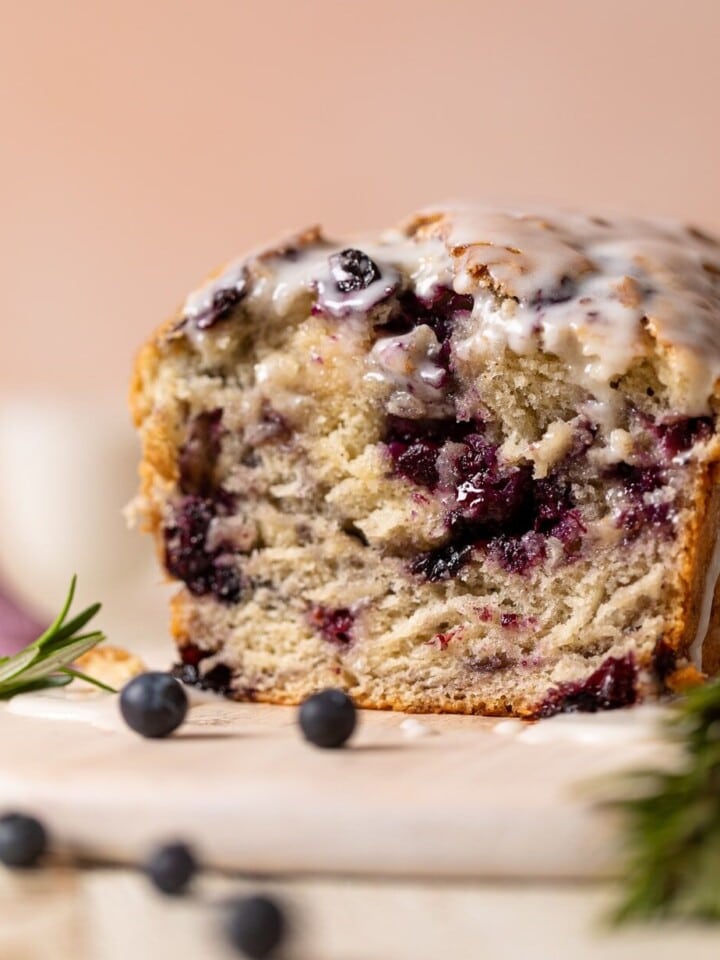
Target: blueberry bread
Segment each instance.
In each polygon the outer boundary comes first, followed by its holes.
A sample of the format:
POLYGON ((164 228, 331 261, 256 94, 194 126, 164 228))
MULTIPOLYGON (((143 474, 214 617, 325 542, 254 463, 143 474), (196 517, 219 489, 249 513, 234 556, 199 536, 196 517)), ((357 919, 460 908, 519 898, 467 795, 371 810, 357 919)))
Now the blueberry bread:
POLYGON ((459 208, 426 211, 380 237, 335 243, 313 228, 278 247, 233 262, 194 293, 139 354, 130 394, 144 449, 137 512, 155 537, 166 573, 179 583, 171 617, 181 678, 239 699, 293 704, 320 687, 342 687, 366 707, 540 717, 563 711, 610 709, 698 682, 717 669, 720 646, 720 602, 713 603, 719 558, 715 551, 720 509, 717 377, 720 373, 720 243, 700 230, 667 222, 459 208))

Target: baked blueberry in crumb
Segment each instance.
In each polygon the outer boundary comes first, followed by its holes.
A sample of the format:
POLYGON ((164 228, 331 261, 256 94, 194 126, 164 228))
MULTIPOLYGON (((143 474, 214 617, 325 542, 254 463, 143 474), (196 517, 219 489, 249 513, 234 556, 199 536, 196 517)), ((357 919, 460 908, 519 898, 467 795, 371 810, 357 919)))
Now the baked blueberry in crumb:
POLYGON ((222 547, 209 552, 206 545, 210 525, 222 504, 220 500, 196 495, 188 495, 179 503, 174 512, 174 523, 164 529, 166 566, 170 574, 183 581, 191 592, 198 596, 210 594, 223 603, 232 604, 240 601, 244 589, 240 575, 231 565, 231 555, 223 554, 222 547))
POLYGON ((201 671, 200 666, 201 662, 213 655, 213 651, 203 650, 191 643, 180 648, 181 662, 173 667, 171 673, 174 678, 185 684, 224 695, 230 694, 233 688, 232 670, 225 664, 220 663, 216 664, 209 670, 201 671))
POLYGON ((649 430, 659 441, 662 452, 670 460, 688 451, 697 443, 707 441, 713 434, 713 424, 711 417, 674 417, 660 420, 649 424, 649 430))
MULTIPOLYGON (((418 556, 411 564, 412 571, 433 580, 443 580, 455 575, 469 558, 473 547, 482 549, 509 572, 523 573, 546 557, 545 539, 551 536, 561 540, 568 560, 579 552, 586 527, 574 500, 571 484, 560 476, 534 477, 531 463, 509 464, 501 462, 498 445, 487 437, 484 424, 477 420, 464 422, 453 419, 410 419, 387 416, 384 443, 395 474, 440 496, 447 506, 446 525, 451 538, 448 544, 418 556)), ((579 456, 586 447, 588 430, 580 431, 582 443, 573 445, 569 457, 579 456)))
POLYGON ((450 579, 458 574, 470 557, 472 550, 472 546, 468 544, 462 545, 456 545, 451 543, 419 555, 411 563, 411 572, 424 576, 429 582, 436 582, 450 579))
POLYGON ((485 674, 493 674, 504 670, 511 666, 512 662, 508 656, 504 653, 496 653, 481 657, 474 657, 468 658, 465 662, 465 668, 474 673, 485 674))
MULTIPOLYGON (((451 500, 455 505, 448 513, 446 523, 451 539, 447 545, 421 555, 411 562, 411 570, 431 580, 442 580, 455 576, 470 557, 473 547, 481 549, 501 567, 509 572, 523 574, 546 557, 545 539, 552 536, 561 541, 569 560, 579 551, 586 527, 575 504, 570 483, 555 477, 534 479, 531 465, 504 465, 499 460, 498 447, 477 431, 479 425, 455 424, 450 434, 455 450, 451 464, 452 480, 437 481, 431 489, 452 495, 451 500)), ((410 479, 429 481, 433 478, 430 458, 434 449, 441 450, 440 441, 435 439, 402 444, 402 440, 394 439, 387 445, 396 471, 410 479), (403 459, 413 455, 409 463, 416 467, 416 474, 410 476, 403 459)), ((412 435, 408 432, 403 439, 407 441, 412 435)))
POLYGON ((186 583, 191 592, 200 595, 210 592, 213 567, 212 557, 207 553, 205 546, 210 524, 216 514, 212 500, 195 495, 185 497, 174 512, 174 524, 165 530, 166 546, 166 567, 171 574, 186 583))
POLYGON ((355 248, 347 248, 329 256, 327 271, 316 278, 312 283, 318 295, 311 311, 314 316, 328 315, 339 320, 354 314, 363 315, 381 304, 388 305, 391 297, 395 294, 400 283, 400 273, 393 267, 386 264, 381 267, 364 252, 355 248))
POLYGON ((213 594, 219 601, 230 604, 237 602, 240 597, 242 589, 240 579, 236 571, 230 567, 221 563, 215 563, 214 570, 211 581, 211 589, 213 594))
POLYGON ((454 462, 454 479, 456 506, 450 518, 451 529, 458 521, 465 524, 470 523, 476 527, 478 539, 503 532, 523 532, 532 523, 530 514, 533 510, 532 468, 528 466, 504 467, 498 463, 497 447, 478 434, 467 436, 465 443, 465 450, 457 456, 454 462))
POLYGON ((197 315, 194 319, 195 326, 200 330, 207 330, 228 317, 245 297, 247 292, 247 282, 244 278, 240 283, 231 288, 218 290, 213 296, 211 304, 205 311, 197 315))
POLYGON ((632 653, 620 658, 610 657, 589 677, 583 682, 561 684, 550 692, 535 714, 536 719, 549 717, 559 713, 592 712, 622 708, 634 704, 637 699, 636 681, 637 677, 637 669, 632 653))
POLYGON ((617 480, 631 497, 641 498, 643 494, 651 492, 663 485, 665 477, 664 470, 657 464, 642 466, 632 465, 624 462, 616 465, 606 472, 607 479, 617 480))
POLYGON ((189 686, 194 686, 201 690, 205 690, 227 696, 232 692, 232 672, 226 664, 218 664, 202 674, 197 666, 186 664, 178 664, 172 668, 172 676, 189 686))
POLYGON ((646 503, 641 502, 630 506, 619 513, 617 524, 624 531, 626 543, 636 539, 649 529, 653 529, 667 537, 671 537, 674 532, 674 513, 671 503, 646 503))
POLYGON ((659 680, 663 682, 677 669, 677 651, 672 648, 662 637, 656 644, 653 653, 653 662, 654 670, 659 680))
POLYGON ((198 414, 191 421, 187 439, 180 451, 178 462, 180 477, 179 486, 183 493, 207 497, 213 494, 215 488, 214 477, 215 466, 220 450, 222 410, 216 409, 198 414))
POLYGON ((474 423, 464 423, 451 419, 422 419, 414 420, 389 414, 386 419, 386 427, 384 442, 393 465, 393 472, 420 486, 433 490, 437 487, 439 480, 437 461, 444 444, 448 442, 460 442, 476 428, 474 423))
POLYGON ((447 365, 449 358, 449 340, 454 328, 458 315, 471 313, 474 305, 474 298, 470 295, 459 294, 449 288, 440 286, 436 288, 430 296, 422 298, 412 291, 405 291, 400 294, 390 314, 380 329, 383 335, 391 333, 405 333, 420 325, 428 325, 444 348, 441 356, 447 365))
POLYGON ((509 612, 503 612, 500 616, 500 623, 501 627, 509 629, 515 629, 519 628, 522 622, 522 618, 520 614, 509 612))
POLYGON ((182 664, 193 667, 197 667, 202 660, 212 655, 211 651, 202 649, 193 643, 189 643, 181 647, 179 651, 181 655, 182 664))
POLYGON ((544 560, 546 556, 546 549, 544 536, 530 532, 520 537, 511 537, 502 535, 492 539, 485 544, 485 550, 488 556, 499 566, 507 572, 522 575, 544 560))
POLYGON ((329 257, 330 270, 337 289, 341 293, 350 293, 363 290, 381 278, 381 273, 377 265, 371 258, 361 251, 353 248, 349 248, 329 257))
POLYGON ((390 454, 393 459, 396 473, 416 484, 425 487, 430 490, 434 490, 439 482, 439 476, 437 468, 437 460, 440 449, 437 444, 425 439, 419 439, 407 444, 396 442, 389 445, 390 454))
POLYGON ((314 605, 309 612, 309 620, 312 625, 328 642, 340 646, 348 646, 353 640, 352 632, 355 620, 353 613, 347 608, 330 608, 319 605, 314 605))

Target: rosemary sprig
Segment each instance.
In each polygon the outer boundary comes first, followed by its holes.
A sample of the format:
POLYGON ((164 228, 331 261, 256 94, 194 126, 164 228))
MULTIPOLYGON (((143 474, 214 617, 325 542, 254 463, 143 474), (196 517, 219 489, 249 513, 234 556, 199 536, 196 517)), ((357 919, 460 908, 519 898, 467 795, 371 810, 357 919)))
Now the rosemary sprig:
POLYGON ((623 900, 613 919, 619 923, 657 918, 676 918, 720 921, 720 727, 720 680, 693 689, 675 708, 667 724, 668 736, 680 750, 680 761, 673 769, 641 771, 625 782, 632 790, 632 797, 616 804, 626 815, 628 860, 623 882, 623 900))
POLYGON ((77 677, 110 692, 115 692, 112 688, 99 681, 80 673, 71 666, 75 660, 104 640, 106 636, 99 630, 81 632, 102 607, 99 603, 93 604, 71 619, 67 619, 75 594, 77 577, 73 576, 68 593, 62 608, 55 620, 40 637, 13 656, 0 658, 0 699, 6 699, 17 694, 66 685, 77 677))

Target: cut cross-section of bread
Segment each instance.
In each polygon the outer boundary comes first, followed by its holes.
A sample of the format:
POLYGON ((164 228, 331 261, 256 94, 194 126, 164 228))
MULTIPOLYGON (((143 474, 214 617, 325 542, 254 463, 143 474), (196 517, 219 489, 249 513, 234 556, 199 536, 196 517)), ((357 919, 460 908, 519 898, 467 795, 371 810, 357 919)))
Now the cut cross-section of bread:
POLYGON ((180 583, 171 617, 182 679, 238 698, 293 704, 320 687, 344 687, 361 706, 538 717, 562 711, 614 708, 692 683, 717 669, 720 655, 720 603, 713 603, 719 558, 715 548, 720 513, 717 377, 720 372, 720 244, 702 231, 670 223, 561 214, 497 213, 473 208, 428 211, 381 237, 332 243, 314 228, 279 247, 232 263, 197 291, 139 354, 132 389, 132 406, 144 449, 137 512, 155 536, 166 572, 180 583))

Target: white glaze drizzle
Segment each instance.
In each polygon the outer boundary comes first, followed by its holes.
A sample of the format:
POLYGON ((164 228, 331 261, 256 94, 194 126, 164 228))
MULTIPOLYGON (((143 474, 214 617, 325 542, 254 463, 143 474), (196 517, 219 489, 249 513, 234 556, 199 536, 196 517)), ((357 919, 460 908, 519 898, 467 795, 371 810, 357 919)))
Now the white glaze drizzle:
MULTIPOLYGON (((128 729, 120 713, 118 695, 89 688, 73 685, 66 688, 26 693, 11 698, 4 707, 7 712, 21 716, 55 722, 60 721, 83 722, 107 731, 127 731, 128 729)), ((186 692, 191 707, 208 702, 217 702, 218 698, 216 694, 204 692, 186 687, 186 692)))
POLYGON ((192 293, 187 297, 183 307, 183 316, 187 319, 194 319, 209 310, 212 306, 214 298, 218 292, 233 289, 241 289, 246 283, 246 267, 244 259, 238 258, 227 264, 221 272, 192 293))
POLYGON ((475 294, 480 287, 506 299, 503 310, 486 298, 476 298, 476 347, 494 352, 506 345, 522 355, 542 349, 556 354, 569 363, 578 381, 602 397, 606 385, 650 351, 645 325, 664 343, 676 346, 676 371, 679 375, 678 398, 687 414, 704 413, 720 371, 720 245, 680 225, 664 221, 627 218, 600 220, 575 214, 517 214, 462 208, 447 216, 446 242, 456 262, 455 290, 475 294))
POLYGON ((40 692, 22 694, 11 699, 5 709, 12 714, 51 721, 70 721, 87 723, 105 730, 117 730, 125 728, 119 712, 117 696, 99 691, 73 690, 49 690, 40 692))
POLYGON ((413 418, 426 417, 442 417, 450 414, 453 409, 444 388, 448 374, 438 360, 441 348, 436 336, 428 325, 420 325, 406 334, 381 338, 375 343, 368 356, 368 372, 364 378, 384 383, 392 389, 385 406, 389 413, 413 418))
POLYGON ((630 708, 592 713, 559 714, 550 718, 531 723, 515 719, 503 720, 496 723, 493 730, 498 735, 511 737, 525 743, 536 744, 571 742, 595 745, 620 745, 632 742, 655 742, 662 739, 662 722, 667 715, 668 708, 654 704, 642 704, 630 708))
POLYGON ((605 403, 612 400, 608 385, 653 349, 653 336, 663 346, 673 346, 672 401, 678 412, 693 415, 705 413, 720 370, 720 245, 717 240, 673 222, 623 217, 601 219, 571 213, 501 212, 469 206, 424 213, 415 224, 383 234, 379 239, 360 238, 332 245, 313 232, 292 247, 292 256, 282 249, 235 261, 186 300, 184 316, 191 319, 209 308, 218 291, 241 284, 249 272, 249 298, 270 302, 280 315, 285 315, 300 295, 321 296, 323 309, 334 317, 363 313, 383 301, 400 276, 421 297, 429 296, 436 286, 450 286, 475 298, 473 318, 455 349, 458 355, 497 353, 507 347, 522 355, 542 349, 556 354, 567 363, 572 377, 605 403), (336 294, 328 258, 350 245, 363 251, 379 265, 381 279, 352 294, 336 294))

